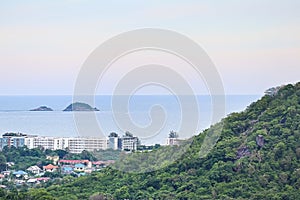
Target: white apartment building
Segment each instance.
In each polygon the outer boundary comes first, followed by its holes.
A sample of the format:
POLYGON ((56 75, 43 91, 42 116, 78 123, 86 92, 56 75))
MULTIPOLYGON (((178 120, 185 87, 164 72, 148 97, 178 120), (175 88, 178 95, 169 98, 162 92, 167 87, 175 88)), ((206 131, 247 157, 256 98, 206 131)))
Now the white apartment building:
POLYGON ((26 146, 30 149, 36 148, 34 146, 34 137, 25 137, 24 141, 25 139, 25 142, 24 142, 26 146))
POLYGON ((49 149, 54 150, 54 138, 52 137, 34 137, 33 144, 34 148, 41 147, 46 148, 44 149, 49 149))
POLYGON ((37 148, 41 147, 45 149, 55 150, 60 149, 64 150, 68 148, 71 153, 80 153, 84 150, 88 151, 103 150, 110 148, 115 150, 119 149, 132 151, 137 149, 140 143, 138 137, 134 137, 129 134, 121 138, 117 137, 101 138, 81 138, 73 137, 75 138, 53 137, 40 136, 28 135, 17 136, 15 140, 14 136, 9 138, 5 137, 0 140, 0 149, 6 146, 12 145, 17 146, 22 146, 26 145, 30 149, 37 148))
POLYGON ((108 148, 108 140, 105 138, 69 138, 68 141, 68 148, 71 153, 80 153, 84 150, 89 151, 100 150, 104 150, 108 148))
POLYGON ((99 150, 104 150, 108 148, 108 139, 104 138, 65 138, 43 137, 26 137, 25 140, 24 144, 30 149, 35 148, 42 147, 46 149, 56 150, 59 149, 64 149, 68 148, 71 153, 80 153, 84 150, 90 151, 99 150))
POLYGON ((132 151, 133 150, 137 150, 137 148, 139 145, 139 139, 137 137, 133 137, 123 136, 121 140, 122 151, 123 150, 128 150, 132 151))
POLYGON ((121 138, 117 137, 109 137, 109 141, 108 148, 115 150, 121 149, 121 138))
POLYGON ((67 148, 69 143, 68 142, 69 138, 54 138, 54 145, 53 149, 55 150, 60 149, 65 149, 67 148))

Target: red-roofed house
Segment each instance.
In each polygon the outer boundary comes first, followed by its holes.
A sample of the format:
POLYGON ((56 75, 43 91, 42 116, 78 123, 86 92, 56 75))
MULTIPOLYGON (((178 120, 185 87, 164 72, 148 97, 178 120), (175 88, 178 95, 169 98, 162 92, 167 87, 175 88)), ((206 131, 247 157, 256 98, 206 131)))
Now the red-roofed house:
POLYGON ((43 169, 47 172, 53 172, 57 170, 58 166, 55 166, 51 164, 46 165, 48 166, 43 166, 43 169))

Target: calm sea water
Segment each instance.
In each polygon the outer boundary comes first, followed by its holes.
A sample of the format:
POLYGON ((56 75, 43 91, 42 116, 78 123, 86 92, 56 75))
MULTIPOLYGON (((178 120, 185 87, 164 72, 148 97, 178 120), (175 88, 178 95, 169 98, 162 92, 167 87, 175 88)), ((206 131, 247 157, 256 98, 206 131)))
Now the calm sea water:
MULTIPOLYGON (((72 102, 72 96, 0 96, 0 134, 7 132, 20 132, 34 135, 49 136, 70 137, 79 136, 72 112, 63 112, 61 111, 72 102), (29 110, 43 105, 45 105, 55 110, 52 112, 30 112, 29 110)), ((170 130, 178 131, 181 118, 180 104, 175 96, 161 95, 162 96, 137 95, 131 97, 128 105, 130 118, 138 126, 146 126, 151 123, 150 110, 153 105, 160 105, 165 111, 166 115, 166 119, 164 127, 162 127, 160 137, 148 139, 141 142, 146 144, 159 143, 164 144, 170 130)), ((111 132, 117 132, 120 136, 127 130, 121 130, 116 123, 113 116, 111 101, 112 96, 96 96, 95 101, 95 106, 101 110, 95 114, 102 132, 107 135, 111 132)), ((260 98, 258 95, 231 95, 226 97, 226 114, 241 111, 247 107, 252 102, 260 98)), ((200 118, 198 132, 210 126, 212 113, 211 104, 211 98, 208 96, 197 96, 198 105, 200 109, 199 118, 200 118)))

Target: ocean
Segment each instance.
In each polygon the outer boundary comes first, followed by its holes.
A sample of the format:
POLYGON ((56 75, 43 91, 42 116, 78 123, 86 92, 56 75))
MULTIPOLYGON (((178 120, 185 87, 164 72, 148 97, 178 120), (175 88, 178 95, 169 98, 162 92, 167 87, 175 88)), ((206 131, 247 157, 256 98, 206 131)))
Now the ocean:
MULTIPOLYGON (((84 137, 89 136, 89 131, 94 127, 86 127, 86 131, 79 131, 74 119, 74 112, 62 112, 72 101, 72 95, 69 96, 0 96, 0 134, 8 132, 19 132, 32 135, 62 137, 84 137), (50 112, 29 111, 29 110, 44 105, 49 107, 55 110, 50 112)), ((157 143, 164 144, 168 135, 171 130, 178 131, 182 118, 181 104, 176 96, 168 95, 135 95, 130 97, 121 97, 126 100, 129 99, 128 104, 128 113, 122 113, 131 120, 134 125, 140 128, 146 128, 153 120, 156 116, 151 115, 151 110, 152 106, 158 105, 162 107, 165 113, 164 125, 159 129, 159 133, 152 137, 141 137, 142 144, 153 144, 157 143)), ((140 136, 138 132, 132 132, 132 130, 126 130, 126 125, 122 127, 118 124, 117 119, 114 117, 117 112, 112 105, 112 96, 96 96, 94 106, 101 110, 95 113, 99 129, 96 131, 101 131, 103 136, 108 136, 110 132, 116 132, 121 136, 126 131, 130 131, 133 135, 140 136)), ((260 98, 260 95, 228 95, 226 98, 226 109, 224 117, 230 113, 242 111, 250 104, 260 98)), ((210 96, 197 96, 197 101, 199 109, 199 121, 197 129, 194 134, 199 133, 211 125, 212 110, 211 105, 211 100, 210 96)))

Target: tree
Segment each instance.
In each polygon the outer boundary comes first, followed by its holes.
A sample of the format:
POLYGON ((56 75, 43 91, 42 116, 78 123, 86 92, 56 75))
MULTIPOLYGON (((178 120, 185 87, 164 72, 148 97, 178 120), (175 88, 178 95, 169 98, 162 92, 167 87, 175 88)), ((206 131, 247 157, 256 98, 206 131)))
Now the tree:
POLYGON ((0 171, 5 171, 7 166, 6 163, 6 157, 2 154, 0 154, 0 171))
POLYGON ((111 132, 109 136, 110 137, 118 137, 118 134, 114 132, 111 132))
POLYGON ((170 131, 169 136, 169 138, 178 138, 179 137, 178 133, 174 131, 170 131))
POLYGON ((126 137, 133 137, 133 134, 128 131, 126 131, 125 134, 126 137))
POLYGON ((130 197, 129 191, 127 186, 122 186, 121 188, 117 189, 116 190, 115 195, 116 199, 129 199, 130 197))
POLYGON ((59 150, 55 150, 55 152, 59 157, 61 159, 65 157, 66 154, 67 156, 68 152, 64 150, 58 149, 59 150))
POLYGON ((96 160, 96 159, 92 153, 88 151, 84 150, 83 150, 80 155, 80 157, 81 159, 93 161, 96 160))
POLYGON ((31 190, 28 192, 30 199, 41 200, 54 200, 56 199, 52 197, 51 194, 44 189, 38 189, 34 190, 31 190))

